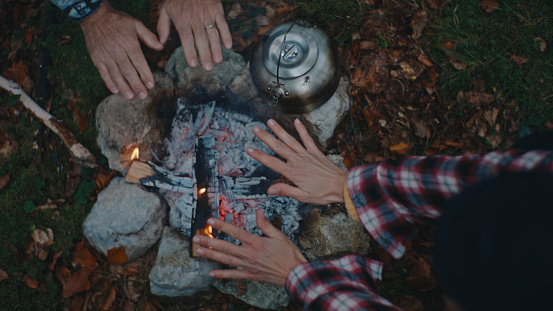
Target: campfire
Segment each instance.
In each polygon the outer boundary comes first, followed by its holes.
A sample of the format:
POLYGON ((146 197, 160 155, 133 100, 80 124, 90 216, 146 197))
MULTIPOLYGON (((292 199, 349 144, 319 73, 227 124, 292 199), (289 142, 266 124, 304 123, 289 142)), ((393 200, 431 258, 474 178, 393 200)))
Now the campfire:
MULTIPOLYGON (((132 164, 126 178, 127 182, 140 184, 157 190, 168 200, 172 213, 181 216, 176 219, 170 217, 171 225, 191 239, 196 234, 212 237, 220 237, 207 222, 208 217, 215 217, 240 226, 249 231, 260 233, 255 221, 255 209, 260 207, 268 210, 269 217, 279 214, 287 230, 282 230, 293 238, 296 235, 302 213, 291 208, 284 212, 286 205, 302 207, 301 203, 289 204, 293 199, 288 198, 270 197, 266 194, 271 182, 266 176, 260 176, 266 169, 257 162, 249 158, 245 152, 246 148, 250 146, 270 153, 261 141, 256 138, 252 130, 254 125, 265 126, 245 115, 216 108, 214 102, 201 106, 188 107, 181 101, 173 126, 173 136, 167 146, 170 151, 168 159, 162 166, 140 160, 138 148, 134 149, 131 156, 132 164)), ((190 257, 199 258, 196 251, 199 246, 190 241, 190 257)), ((233 240, 227 235, 219 238, 233 240)))

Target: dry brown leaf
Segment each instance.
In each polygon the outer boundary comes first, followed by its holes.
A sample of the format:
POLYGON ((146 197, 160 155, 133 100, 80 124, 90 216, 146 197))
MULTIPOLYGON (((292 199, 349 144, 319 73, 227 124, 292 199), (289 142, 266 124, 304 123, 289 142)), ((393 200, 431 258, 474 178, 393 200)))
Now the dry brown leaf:
POLYGON ((424 11, 418 11, 413 18, 411 22, 412 32, 412 38, 416 40, 417 39, 421 36, 423 31, 427 24, 428 20, 428 16, 426 12, 424 11))
POLYGON ((69 298, 75 294, 79 292, 84 291, 89 289, 91 284, 90 283, 89 276, 92 270, 88 268, 82 268, 76 272, 71 275, 64 283, 62 295, 65 299, 69 298))
POLYGON ((52 229, 48 228, 46 232, 40 229, 37 228, 32 231, 32 237, 35 242, 39 244, 47 246, 52 244, 53 242, 54 237, 52 229))
POLYGON ((453 49, 453 44, 449 41, 444 43, 443 42, 443 46, 447 49, 449 50, 453 49))
POLYGON ((415 72, 411 65, 406 62, 403 62, 399 64, 405 76, 405 78, 410 79, 414 76, 416 77, 415 72))
POLYGON ((413 253, 414 254, 405 259, 409 266, 408 270, 410 275, 406 278, 406 282, 411 286, 422 292, 428 291, 434 289, 438 284, 435 274, 433 273, 430 265, 427 260, 418 255, 413 253))
POLYGON ((539 49, 541 52, 545 52, 545 51, 547 47, 546 41, 542 38, 540 37, 538 37, 534 39, 534 41, 537 45, 539 49))
POLYGON ((9 154, 14 151, 19 147, 18 143, 15 142, 5 141, 1 147, 0 145, 0 157, 7 159, 9 154))
POLYGON ((511 53, 505 53, 510 56, 510 59, 517 63, 519 65, 523 64, 529 61, 529 59, 527 58, 521 57, 511 53))
POLYGON ((451 58, 449 58, 449 62, 452 64, 455 69, 460 70, 464 70, 469 66, 466 63, 460 62, 451 58))
POLYGON ((108 263, 112 264, 113 265, 119 265, 124 263, 127 261, 127 257, 124 246, 118 246, 120 247, 115 247, 108 250, 107 253, 107 257, 108 263))
POLYGON ((413 125, 414 129, 414 133, 417 137, 425 139, 429 138, 431 134, 430 130, 424 121, 417 119, 411 122, 413 125))
POLYGON ((140 272, 137 268, 129 266, 126 266, 122 269, 124 270, 120 273, 127 275, 132 276, 137 276, 141 273, 140 272))
POLYGON ((41 261, 43 261, 47 258, 48 254, 48 252, 43 249, 44 248, 38 247, 36 249, 36 254, 37 258, 41 261))
POLYGON ((443 2, 442 0, 426 0, 426 1, 430 8, 435 9, 436 9, 440 8, 443 2))
POLYGON ((52 262, 48 265, 50 266, 48 266, 49 270, 53 271, 56 263, 59 258, 61 257, 62 251, 61 251, 57 253, 53 256, 52 262))
POLYGON ((227 14, 228 18, 230 19, 234 19, 244 12, 243 8, 242 7, 239 3, 234 3, 231 8, 231 9, 227 14))
POLYGON ((343 162, 346 167, 349 168, 353 167, 353 155, 350 153, 349 153, 345 155, 344 158, 343 162))
POLYGON ((384 159, 383 157, 378 155, 377 153, 372 153, 370 152, 366 154, 364 158, 364 161, 368 163, 373 163, 382 161, 384 159))
POLYGON ((103 311, 107 311, 111 309, 112 306, 115 301, 117 292, 116 291, 115 287, 112 287, 109 295, 102 308, 103 311))
POLYGON ((27 94, 31 94, 33 84, 32 80, 28 77, 29 72, 28 67, 24 62, 15 62, 11 67, 5 70, 2 74, 6 79, 15 81, 17 83, 22 87, 27 94))
POLYGON ((553 130, 553 122, 551 120, 547 120, 544 125, 548 130, 553 130))
POLYGON ((47 198, 46 203, 42 205, 37 206, 36 209, 37 210, 42 210, 55 209, 57 208, 57 204, 62 203, 66 202, 65 201, 64 199, 60 199, 54 200, 54 201, 49 198, 47 198))
POLYGON ((433 89, 436 84, 437 83, 439 74, 438 75, 437 71, 432 67, 427 70, 427 74, 425 74, 424 81, 425 87, 431 89, 432 87, 433 89))
POLYGON ((373 123, 372 117, 370 111, 367 109, 361 109, 362 114, 366 122, 368 128, 370 129, 373 123))
POLYGON ((73 260, 78 263, 81 267, 91 267, 95 266, 96 262, 96 260, 92 253, 85 247, 83 242, 78 242, 75 246, 75 250, 73 254, 73 260))
POLYGON ((421 54, 418 56, 418 60, 426 66, 429 67, 433 67, 433 63, 423 54, 421 54))
POLYGON ((499 4, 497 0, 484 0, 480 2, 480 7, 484 10, 489 13, 493 12, 499 8, 499 4))
POLYGON ((424 152, 424 153, 426 156, 430 156, 435 155, 438 151, 438 149, 436 148, 427 148, 424 152))
POLYGON ((10 176, 10 174, 8 173, 0 177, 0 189, 4 188, 9 182, 10 176))
POLYGON ((0 269, 0 282, 4 280, 9 279, 9 277, 7 273, 8 272, 3 271, 5 270, 0 269))
POLYGON ((23 278, 24 283, 29 287, 33 289, 37 289, 38 287, 38 281, 29 277, 26 274, 23 278))
POLYGON ((410 148, 409 145, 408 145, 404 143, 400 143, 389 147, 390 151, 391 151, 396 154, 400 155, 404 155, 410 148))
POLYGON ((364 50, 371 50, 377 48, 378 45, 377 44, 375 41, 361 41, 360 44, 360 48, 364 50))
POLYGON ((455 142, 448 140, 447 139, 444 143, 446 146, 451 147, 458 148, 462 148, 463 144, 459 142, 455 142))
POLYGON ((495 98, 493 95, 481 92, 468 92, 460 91, 458 95, 457 96, 457 101, 460 101, 459 102, 464 100, 472 104, 477 105, 484 104, 488 104, 493 102, 495 98))
POLYGON ((134 285, 139 283, 129 280, 127 280, 127 281, 123 288, 123 291, 125 295, 129 300, 133 302, 137 302, 141 296, 141 290, 134 285))
POLYGON ((83 310, 83 304, 85 300, 85 297, 81 295, 74 298, 71 302, 71 310, 74 311, 79 311, 83 310))

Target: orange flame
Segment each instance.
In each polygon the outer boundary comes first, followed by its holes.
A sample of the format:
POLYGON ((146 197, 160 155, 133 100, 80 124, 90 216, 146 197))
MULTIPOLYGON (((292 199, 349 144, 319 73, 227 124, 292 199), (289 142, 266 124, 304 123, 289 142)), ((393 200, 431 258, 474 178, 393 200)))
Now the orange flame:
POLYGON ((207 227, 203 229, 203 234, 211 238, 213 238, 212 229, 212 227, 208 225, 207 227))
POLYGON ((133 151, 131 157, 131 161, 139 159, 139 149, 137 146, 133 151))
POLYGON ((199 189, 199 194, 202 194, 206 192, 206 188, 203 188, 199 189))

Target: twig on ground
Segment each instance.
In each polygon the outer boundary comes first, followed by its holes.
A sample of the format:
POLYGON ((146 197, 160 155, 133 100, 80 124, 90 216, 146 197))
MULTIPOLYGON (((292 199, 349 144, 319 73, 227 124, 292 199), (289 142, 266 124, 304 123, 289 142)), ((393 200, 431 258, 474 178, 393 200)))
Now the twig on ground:
POLYGON ((83 146, 79 143, 76 140, 70 131, 65 128, 59 121, 41 107, 28 95, 23 91, 20 85, 1 76, 0 77, 0 87, 16 95, 21 95, 19 99, 27 109, 28 109, 50 129, 60 137, 69 150, 72 155, 79 164, 88 167, 95 167, 96 165, 94 156, 83 146))

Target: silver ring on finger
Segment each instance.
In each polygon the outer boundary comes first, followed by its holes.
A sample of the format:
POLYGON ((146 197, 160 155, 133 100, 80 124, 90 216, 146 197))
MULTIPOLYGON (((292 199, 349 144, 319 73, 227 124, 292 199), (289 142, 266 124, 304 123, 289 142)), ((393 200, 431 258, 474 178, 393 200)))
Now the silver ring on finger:
POLYGON ((210 25, 206 25, 205 27, 206 31, 208 29, 213 28, 216 26, 213 24, 208 24, 210 25))

